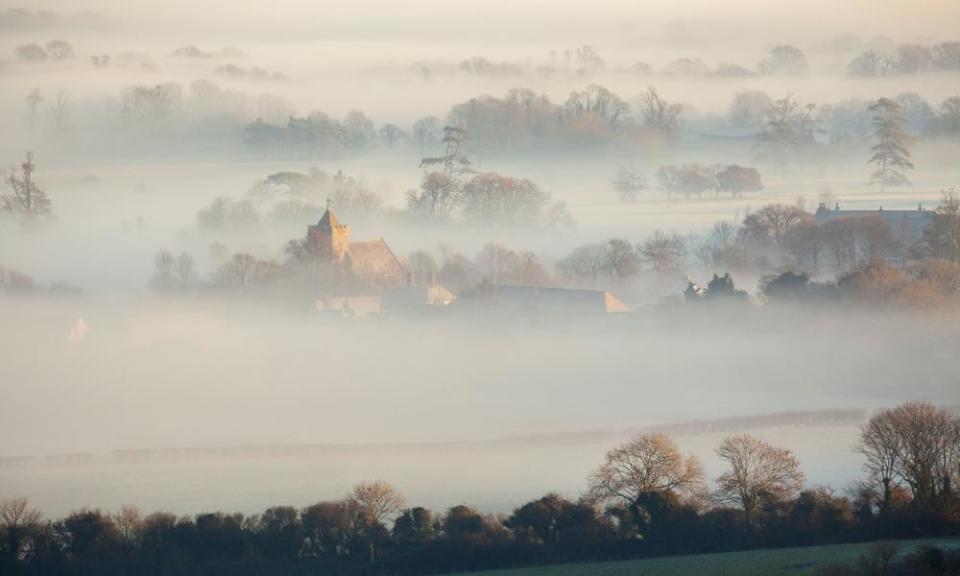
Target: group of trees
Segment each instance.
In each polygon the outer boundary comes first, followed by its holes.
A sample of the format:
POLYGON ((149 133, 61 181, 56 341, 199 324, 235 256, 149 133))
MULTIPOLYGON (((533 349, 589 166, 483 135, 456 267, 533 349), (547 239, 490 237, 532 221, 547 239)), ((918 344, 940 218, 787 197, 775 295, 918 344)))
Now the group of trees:
POLYGON ((493 172, 477 173, 468 154, 472 135, 467 129, 447 125, 443 130, 444 155, 424 158, 419 165, 426 169, 419 189, 407 191, 407 216, 420 223, 447 224, 458 221, 469 225, 514 228, 527 228, 538 227, 555 228, 572 226, 573 222, 564 203, 552 201, 550 196, 530 180, 501 175, 493 172))
MULTIPOLYGON (((755 168, 736 165, 706 165, 694 163, 679 166, 669 165, 661 166, 655 174, 657 186, 671 200, 677 193, 689 198, 692 194, 702 198, 703 193, 712 191, 717 197, 722 192, 728 192, 734 197, 742 196, 744 192, 762 191, 764 187, 759 171, 755 168)), ((635 202, 648 187, 648 181, 644 173, 634 166, 623 165, 618 168, 617 174, 612 183, 622 202, 635 202)))
MULTIPOLYGON (((960 295, 960 264, 944 260, 926 259, 907 269, 897 268, 881 260, 871 261, 831 281, 813 281, 807 273, 789 270, 764 276, 761 281, 758 299, 769 306, 815 304, 821 305, 840 304, 849 307, 868 307, 872 309, 896 307, 913 308, 938 308, 951 302, 956 304, 960 295)), ((684 295, 688 303, 748 303, 750 299, 747 292, 737 289, 731 275, 727 273, 722 276, 715 274, 706 287, 701 287, 690 281, 684 295)))
MULTIPOLYGON (((487 155, 611 146, 627 149, 671 141, 679 129, 684 109, 681 104, 667 101, 654 86, 630 101, 600 85, 592 85, 571 93, 563 104, 553 103, 548 96, 526 89, 513 89, 501 98, 483 95, 452 106, 444 120, 431 115, 419 120, 407 130, 389 122, 378 128, 360 111, 351 112, 341 121, 317 111, 303 118, 291 116, 285 126, 258 120, 246 126, 246 143, 254 147, 327 154, 356 151, 376 146, 391 148, 401 145, 418 147, 422 151, 444 145, 444 123, 470 132, 475 152, 487 155)), ((737 93, 730 104, 729 120, 732 125, 756 131, 758 158, 781 170, 793 163, 816 159, 826 145, 844 145, 852 140, 866 141, 869 137, 873 103, 851 100, 830 104, 803 103, 792 96, 774 99, 759 90, 737 93)), ((918 136, 960 135, 960 96, 946 97, 938 111, 918 94, 906 93, 892 99, 902 107, 906 129, 918 136)), ((776 66, 787 66, 785 55, 776 66)))
POLYGON ((304 117, 290 116, 285 126, 271 124, 259 119, 247 125, 244 130, 244 137, 247 144, 255 148, 278 148, 290 152, 306 152, 314 154, 333 155, 344 152, 365 150, 376 142, 381 141, 388 145, 393 145, 406 138, 405 134, 392 124, 378 132, 372 120, 361 110, 352 110, 339 120, 320 112, 313 112, 304 117))
MULTIPOLYGON (((736 93, 727 114, 732 125, 755 133, 757 158, 782 171, 791 165, 803 161, 820 161, 828 148, 853 145, 858 148, 870 143, 879 146, 883 157, 894 153, 902 161, 895 168, 900 171, 911 168, 908 149, 913 141, 922 137, 951 137, 960 135, 960 95, 944 99, 937 110, 919 94, 908 92, 902 93, 893 98, 881 98, 872 102, 854 99, 828 104, 803 103, 791 96, 775 100, 762 91, 753 90, 736 93)), ((887 178, 871 180, 884 186, 905 184, 907 179, 887 178)), ((872 152, 879 152, 876 146, 872 152)))
POLYGON ((636 116, 631 114, 631 104, 625 99, 600 85, 589 85, 585 89, 571 92, 564 103, 554 104, 548 96, 526 89, 512 89, 503 97, 481 96, 453 106, 447 116, 446 123, 470 131, 477 152, 505 154, 537 150, 551 150, 610 145, 616 143, 633 143, 668 140, 675 134, 681 120, 682 108, 679 104, 668 102, 653 86, 637 98, 636 116))
POLYGON ((17 59, 23 62, 35 62, 49 60, 58 60, 56 61, 68 60, 74 57, 74 51, 73 47, 70 43, 63 40, 51 40, 42 45, 35 43, 26 44, 16 47, 14 51, 17 59))
MULTIPOLYGON (((821 218, 797 206, 778 204, 771 204, 748 214, 739 222, 724 221, 716 223, 710 232, 693 241, 689 251, 706 271, 742 271, 783 267, 812 274, 828 271, 841 275, 878 259, 887 259, 905 265, 929 259, 956 261, 960 258, 960 234, 957 227, 960 220, 960 201, 955 191, 946 191, 941 202, 924 228, 916 230, 917 224, 904 219, 887 221, 880 210, 873 214, 821 218)), ((831 209, 823 201, 819 209, 828 217, 831 209)))
POLYGON ((549 228, 570 227, 573 222, 564 204, 552 201, 550 195, 528 179, 506 176, 492 172, 474 174, 467 179, 442 172, 426 172, 419 190, 412 190, 407 193, 407 214, 415 221, 434 224, 446 224, 454 222, 480 226, 515 228, 549 228))
POLYGON ((58 520, 46 520, 22 497, 0 502, 0 569, 5 574, 292 574, 315 573, 358 574, 425 574, 575 561, 903 538, 955 535, 960 531, 960 495, 955 488, 960 468, 960 423, 957 412, 922 402, 912 402, 878 412, 864 425, 857 451, 865 456, 866 478, 842 496, 823 486, 807 487, 797 457, 789 450, 744 433, 724 438, 714 453, 724 466, 710 486, 698 457, 683 453, 671 438, 660 434, 641 434, 608 452, 600 466, 589 476, 587 492, 576 501, 551 492, 521 505, 506 515, 483 514, 464 504, 438 514, 422 507, 408 507, 399 491, 382 481, 357 484, 346 497, 302 507, 276 506, 254 515, 210 513, 179 517, 162 511, 146 515, 129 506, 114 514, 84 508, 58 520))
POLYGON ((956 412, 924 402, 908 402, 895 408, 883 410, 873 415, 863 428, 860 442, 855 449, 866 458, 865 467, 869 475, 868 480, 880 495, 879 507, 881 514, 889 513, 900 491, 908 491, 919 505, 934 508, 950 503, 953 496, 960 467, 960 420, 956 412))
POLYGON ((588 45, 560 51, 551 51, 548 61, 493 61, 483 56, 475 56, 456 63, 417 63, 417 71, 424 77, 428 78, 441 73, 459 73, 484 76, 515 77, 533 76, 554 77, 563 74, 589 78, 600 72, 633 76, 652 77, 656 75, 669 76, 707 76, 725 78, 741 78, 762 75, 793 75, 806 73, 809 68, 806 57, 802 50, 794 46, 781 44, 771 47, 754 68, 730 62, 720 62, 712 67, 698 57, 683 57, 674 59, 658 67, 643 61, 637 61, 625 66, 609 66, 596 47, 588 45))
POLYGON ((368 186, 363 179, 345 174, 341 171, 332 174, 317 168, 312 168, 305 173, 295 172, 280 172, 272 174, 254 184, 242 198, 218 197, 197 213, 197 221, 200 228, 210 231, 243 231, 264 222, 303 224, 318 219, 329 200, 331 206, 341 215, 353 221, 369 219, 382 211, 382 198, 380 193, 368 186))
POLYGON ((871 49, 858 54, 849 64, 850 75, 864 77, 876 77, 896 75, 908 75, 931 71, 945 71, 952 72, 960 70, 960 42, 942 42, 932 46, 913 44, 900 44, 892 53, 871 49))
POLYGON ((656 231, 642 242, 634 246, 629 240, 622 238, 614 238, 605 242, 586 244, 577 247, 557 263, 557 269, 565 277, 573 281, 578 285, 597 287, 599 279, 604 278, 619 283, 628 283, 642 271, 645 265, 652 271, 661 276, 671 273, 679 273, 683 265, 686 248, 686 244, 683 238, 677 235, 670 235, 660 231, 656 231))
MULTIPOLYGON (((836 278, 854 278, 856 274, 883 272, 883 277, 920 296, 919 286, 926 286, 922 292, 933 298, 936 293, 950 299, 956 291, 950 271, 955 263, 960 262, 960 195, 948 190, 920 235, 908 221, 891 224, 882 217, 882 213, 822 219, 798 206, 771 204, 748 214, 740 221, 719 221, 704 235, 690 237, 656 232, 636 246, 624 238, 579 246, 557 263, 557 271, 578 284, 596 286, 600 279, 628 282, 646 268, 659 274, 680 274, 691 269, 687 264, 691 259, 706 272, 756 272, 768 274, 772 271, 786 270, 809 277, 831 271, 836 278)), ((821 210, 830 211, 823 203, 821 210)))

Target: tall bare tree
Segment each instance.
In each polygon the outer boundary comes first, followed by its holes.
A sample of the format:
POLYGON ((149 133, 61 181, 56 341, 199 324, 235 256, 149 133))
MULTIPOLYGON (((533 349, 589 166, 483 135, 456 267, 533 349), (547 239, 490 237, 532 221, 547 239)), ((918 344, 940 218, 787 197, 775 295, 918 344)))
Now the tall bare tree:
POLYGON ((595 286, 600 275, 607 267, 609 260, 609 245, 604 243, 594 243, 579 246, 557 264, 558 269, 563 273, 580 281, 589 279, 591 288, 595 286))
POLYGON ((599 502, 617 502, 629 506, 635 504, 643 493, 669 491, 684 495, 695 495, 703 488, 704 474, 699 460, 693 455, 684 456, 671 438, 661 434, 642 434, 607 452, 605 462, 589 477, 589 495, 599 502))
POLYGON ((668 103, 658 92, 655 87, 650 86, 647 91, 640 95, 641 114, 644 120, 644 125, 657 131, 667 137, 672 136, 678 127, 681 114, 683 109, 681 105, 668 103))
POLYGON ((66 131, 70 124, 70 117, 72 109, 72 103, 66 90, 59 90, 53 100, 52 99, 48 104, 52 120, 57 131, 62 132, 66 131))
POLYGON ((893 488, 900 479, 900 469, 899 465, 901 450, 901 438, 897 428, 896 419, 891 411, 885 410, 874 415, 862 426, 860 442, 855 446, 855 450, 865 457, 864 468, 871 478, 880 482, 882 489, 882 498, 881 511, 888 511, 893 488))
POLYGON ((635 202, 642 191, 646 190, 648 187, 647 179, 643 172, 634 166, 626 165, 621 165, 618 169, 617 174, 613 181, 613 187, 617 191, 622 202, 635 202))
POLYGON ((3 540, 0 549, 5 551, 7 557, 3 559, 2 565, 14 566, 28 546, 29 542, 38 526, 41 518, 40 512, 30 506, 27 499, 21 497, 4 500, 0 500, 0 536, 3 540))
POLYGON ((26 159, 21 165, 20 175, 14 166, 4 175, 11 194, 0 196, 0 212, 13 216, 31 218, 49 215, 52 210, 52 203, 44 191, 39 188, 33 180, 33 173, 36 167, 33 161, 33 152, 27 152, 26 159))
POLYGON ((25 98, 27 109, 27 118, 30 128, 34 129, 36 125, 37 116, 40 105, 44 99, 39 88, 34 88, 25 98))
POLYGON ((960 465, 960 438, 958 434, 958 417, 956 412, 925 402, 912 401, 903 404, 889 411, 889 417, 897 436, 896 472, 908 485, 918 501, 929 503, 940 495, 952 493, 960 465))
POLYGON ((686 245, 683 238, 677 235, 668 235, 661 231, 657 230, 640 245, 639 252, 643 260, 651 265, 658 274, 664 274, 681 268, 686 252, 686 245))
POLYGON ((362 482, 355 485, 348 497, 349 501, 360 509, 373 522, 381 524, 396 516, 405 505, 404 497, 394 486, 382 480, 376 480, 371 482, 362 482))
POLYGON ((720 502, 737 504, 744 510, 746 526, 750 529, 756 512, 764 502, 778 502, 794 497, 803 486, 804 476, 799 467, 799 461, 790 450, 773 446, 755 437, 745 434, 728 437, 723 441, 715 453, 728 465, 729 469, 717 478, 718 487, 715 498, 720 502))

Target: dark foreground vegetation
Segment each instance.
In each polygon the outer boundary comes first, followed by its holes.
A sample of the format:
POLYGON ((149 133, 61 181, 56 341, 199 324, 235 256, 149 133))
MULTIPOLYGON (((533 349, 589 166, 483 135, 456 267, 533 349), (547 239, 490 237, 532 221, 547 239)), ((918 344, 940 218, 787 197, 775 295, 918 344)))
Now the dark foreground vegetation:
POLYGON ((710 575, 737 576, 811 576, 912 575, 921 576, 956 573, 956 552, 960 541, 949 539, 892 541, 771 549, 675 556, 593 563, 577 563, 528 568, 475 572, 477 576, 601 576, 649 575, 669 576, 710 575))
MULTIPOLYGON (((181 517, 160 511, 147 515, 128 507, 115 514, 82 508, 59 520, 46 520, 21 497, 0 502, 0 574, 341 574, 426 574, 603 560, 960 535, 960 495, 955 488, 960 470, 960 418, 955 411, 919 401, 876 413, 864 426, 856 451, 864 458, 866 477, 841 497, 828 488, 807 486, 794 453, 745 434, 726 437, 715 452, 726 469, 708 485, 699 459, 682 453, 668 436, 643 434, 608 452, 604 461, 590 477, 587 493, 576 501, 551 493, 517 507, 510 515, 486 515, 462 504, 437 514, 421 507, 407 507, 400 493, 386 482, 359 483, 347 497, 301 508, 277 506, 255 515, 209 513, 181 517)), ((940 552, 927 551, 907 561, 946 571, 889 572, 894 557, 871 556, 870 562, 885 562, 883 569, 837 569, 836 574, 948 574, 958 559, 940 552)))

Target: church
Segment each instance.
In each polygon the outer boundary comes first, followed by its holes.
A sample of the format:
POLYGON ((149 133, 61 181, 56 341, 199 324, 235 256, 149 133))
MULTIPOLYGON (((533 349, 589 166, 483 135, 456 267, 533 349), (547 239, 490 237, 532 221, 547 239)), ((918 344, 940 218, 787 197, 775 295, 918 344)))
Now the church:
POLYGON ((324 262, 334 265, 345 278, 352 281, 382 288, 389 288, 405 285, 407 278, 406 265, 402 258, 397 257, 382 238, 368 241, 350 241, 350 226, 339 222, 329 205, 317 224, 308 226, 307 239, 313 251, 324 262))

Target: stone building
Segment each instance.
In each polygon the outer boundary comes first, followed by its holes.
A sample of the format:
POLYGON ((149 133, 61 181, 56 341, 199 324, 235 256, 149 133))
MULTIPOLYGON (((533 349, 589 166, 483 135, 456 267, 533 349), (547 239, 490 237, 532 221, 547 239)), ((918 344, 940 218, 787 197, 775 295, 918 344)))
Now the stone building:
POLYGON ((354 283, 386 288, 405 285, 407 273, 405 262, 395 255, 383 239, 364 241, 351 241, 350 236, 350 226, 339 222, 329 206, 316 225, 308 226, 307 238, 313 251, 321 262, 332 264, 344 278, 354 283))
POLYGON ((815 213, 816 222, 821 225, 832 220, 850 218, 878 217, 886 223, 897 241, 903 246, 909 246, 922 238, 924 230, 932 220, 935 212, 925 209, 919 204, 916 209, 902 210, 890 210, 880 207, 876 210, 841 209, 838 202, 832 209, 821 201, 815 213))

